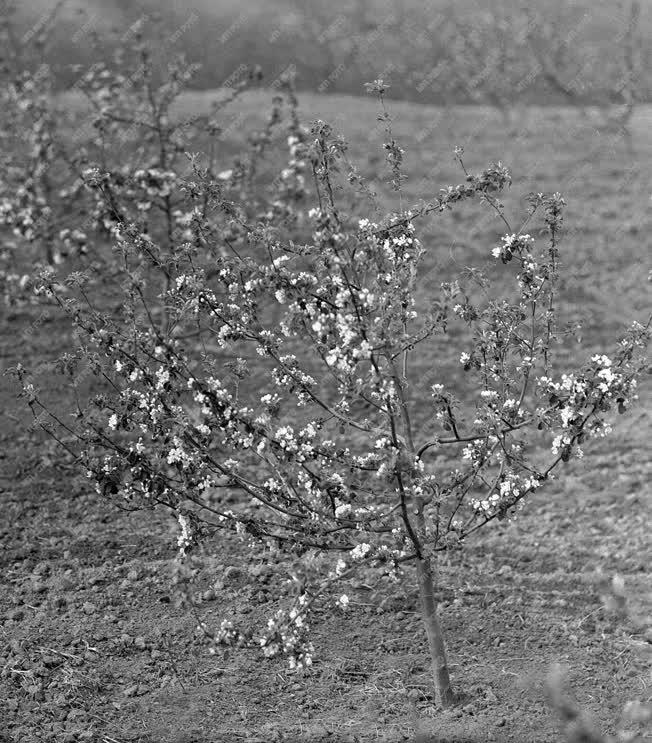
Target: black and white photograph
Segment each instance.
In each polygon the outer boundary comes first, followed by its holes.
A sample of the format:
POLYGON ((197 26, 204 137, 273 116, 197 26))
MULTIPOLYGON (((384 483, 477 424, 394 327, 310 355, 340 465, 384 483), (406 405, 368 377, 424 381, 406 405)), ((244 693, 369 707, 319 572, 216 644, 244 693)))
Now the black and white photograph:
POLYGON ((0 0, 0 743, 645 743, 652 733, 652 0, 0 0))

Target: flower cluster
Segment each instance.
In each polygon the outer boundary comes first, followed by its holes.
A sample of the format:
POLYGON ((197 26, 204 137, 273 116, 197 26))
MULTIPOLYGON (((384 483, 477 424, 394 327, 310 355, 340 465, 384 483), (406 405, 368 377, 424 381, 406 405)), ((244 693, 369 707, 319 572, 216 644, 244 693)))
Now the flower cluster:
MULTIPOLYGON (((537 380, 542 396, 547 397, 548 407, 542 416, 551 428, 556 426, 562 430, 553 437, 552 452, 567 462, 573 452, 580 458, 583 454, 579 444, 588 437, 603 437, 612 432, 612 426, 604 415, 615 406, 620 414, 624 413, 637 398, 637 382, 626 356, 621 355, 616 362, 604 354, 595 354, 579 374, 563 374, 558 382, 544 375, 537 380)), ((625 348, 630 348, 626 341, 625 348)))
POLYGON ((290 668, 309 668, 312 664, 314 648, 311 642, 307 640, 309 627, 307 619, 310 604, 305 593, 298 597, 293 608, 288 611, 280 610, 274 616, 268 620, 267 630, 258 642, 267 658, 282 654, 288 657, 290 668))
POLYGON ((522 500, 524 496, 536 490, 543 483, 535 476, 525 477, 513 471, 508 471, 502 473, 494 489, 481 499, 472 499, 471 506, 485 517, 491 517, 497 514, 503 514, 522 500))
POLYGON ((513 233, 502 237, 502 245, 495 247, 492 251, 492 255, 496 258, 500 258, 503 263, 509 263, 515 255, 520 255, 524 253, 529 256, 530 249, 534 242, 533 238, 528 234, 520 235, 513 233))

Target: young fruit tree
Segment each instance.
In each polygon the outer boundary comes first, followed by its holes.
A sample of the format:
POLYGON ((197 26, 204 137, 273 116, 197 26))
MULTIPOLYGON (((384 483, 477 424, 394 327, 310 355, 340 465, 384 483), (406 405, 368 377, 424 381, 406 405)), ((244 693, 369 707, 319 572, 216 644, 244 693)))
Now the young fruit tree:
POLYGON ((632 136, 631 125, 636 106, 649 97, 649 86, 645 74, 649 64, 641 31, 641 3, 637 0, 626 0, 605 9, 606 13, 603 23, 608 24, 612 34, 608 44, 595 45, 587 44, 586 37, 593 16, 577 7, 571 9, 560 7, 558 14, 545 17, 531 9, 526 10, 527 45, 530 50, 534 67, 549 90, 570 105, 579 106, 583 115, 588 116, 590 109, 597 109, 598 117, 597 124, 601 129, 614 130, 624 137, 631 156, 632 152, 632 136))
MULTIPOLYGON (((104 389, 88 402, 79 401, 71 418, 47 413, 48 406, 22 367, 23 392, 37 419, 79 460, 99 491, 133 507, 162 505, 175 512, 181 529, 178 542, 182 555, 213 532, 232 531, 247 545, 248 556, 285 554, 296 575, 294 605, 278 612, 262 628, 238 626, 226 620, 214 629, 201 625, 215 644, 257 647, 267 656, 285 654, 294 668, 311 666, 313 651, 307 628, 317 597, 328 589, 343 609, 351 602, 334 586, 357 571, 374 568, 399 578, 415 568, 431 664, 435 700, 442 708, 455 702, 437 600, 437 558, 488 524, 510 516, 549 482, 560 465, 582 455, 583 442, 610 433, 609 414, 626 411, 633 402, 650 324, 634 324, 612 355, 593 355, 577 368, 561 373, 556 360, 558 281, 564 270, 560 248, 563 200, 559 194, 531 194, 525 222, 540 228, 536 238, 509 222, 498 196, 512 181, 500 162, 475 175, 465 171, 461 149, 456 153, 466 178, 427 202, 373 219, 348 214, 352 199, 340 195, 347 181, 364 191, 360 176, 348 168, 344 144, 323 121, 291 134, 292 167, 310 174, 315 186, 304 240, 300 220, 246 219, 246 210, 224 196, 222 185, 199 167, 185 184, 192 236, 176 258, 174 279, 163 297, 169 320, 163 329, 148 310, 147 275, 135 269, 152 239, 126 224, 117 234, 122 264, 122 312, 108 316, 85 289, 83 275, 69 278, 79 296, 58 298, 56 284, 46 277, 46 289, 71 316, 80 342, 79 352, 62 358, 60 367, 74 379, 77 366, 90 365, 104 389), (440 287, 439 296, 424 299, 420 289, 435 258, 419 238, 419 222, 475 199, 485 203, 507 230, 499 244, 487 247, 488 270, 473 269, 440 287), (455 324, 459 330, 459 374, 430 378, 425 393, 418 357, 429 359, 436 375, 439 361, 426 350, 455 324), (204 214, 225 216, 220 249, 201 253, 204 214)), ((387 165, 393 189, 401 193, 403 151, 393 138, 385 109, 387 165)), ((377 80, 371 87, 382 98, 386 85, 377 80)))
MULTIPOLYGON (((236 194, 252 215, 260 209, 257 190, 251 187, 270 150, 277 130, 296 118, 292 76, 284 72, 274 81, 272 107, 262 129, 248 132, 247 140, 228 156, 224 130, 243 126, 241 117, 229 124, 228 108, 245 91, 258 83, 259 68, 242 65, 235 70, 207 111, 186 113, 182 99, 199 68, 174 51, 140 19, 123 35, 111 61, 95 61, 62 96, 57 94, 55 75, 48 64, 36 65, 8 44, 8 55, 0 69, 3 78, 0 138, 0 160, 4 166, 0 180, 0 227, 8 236, 0 248, 0 299, 6 304, 22 304, 35 300, 30 272, 38 261, 68 271, 81 267, 101 285, 114 271, 115 256, 109 244, 125 225, 150 238, 149 253, 144 245, 140 255, 151 286, 155 274, 164 290, 174 281, 174 258, 188 240, 187 226, 194 216, 181 208, 187 203, 183 178, 193 170, 187 153, 204 150, 203 166, 227 192, 236 194)), ((212 221, 203 210, 203 244, 218 244, 211 239, 212 221)), ((10 19, 0 12, 0 31, 11 32, 10 19)), ((300 198, 300 185, 288 177, 284 181, 287 192, 293 187, 300 198)), ((165 308, 151 306, 152 313, 165 323, 165 308)))

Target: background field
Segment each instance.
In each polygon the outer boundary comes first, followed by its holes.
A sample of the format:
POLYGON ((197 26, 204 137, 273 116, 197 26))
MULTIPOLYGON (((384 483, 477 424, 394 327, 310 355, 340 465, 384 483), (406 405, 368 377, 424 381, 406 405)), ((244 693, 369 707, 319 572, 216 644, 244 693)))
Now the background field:
MULTIPOLYGON (((467 702, 444 713, 435 712, 430 698, 425 638, 417 610, 417 591, 410 583, 389 597, 366 576, 350 586, 351 610, 345 615, 324 611, 315 629, 316 664, 306 678, 288 673, 284 663, 245 652, 212 658, 190 640, 194 619, 170 604, 175 524, 162 513, 128 514, 98 499, 56 448, 28 428, 29 418, 6 378, 0 403, 6 414, 0 446, 3 550, 0 559, 0 741, 85 740, 185 743, 247 741, 499 741, 558 743, 560 724, 545 702, 543 684, 552 663, 565 665, 577 700, 607 732, 627 699, 650 699, 649 631, 604 606, 613 574, 624 576, 636 615, 650 617, 652 469, 649 444, 652 437, 652 391, 646 382, 637 408, 611 438, 587 448, 587 456, 532 500, 514 522, 502 523, 468 543, 466 551, 449 555, 441 564, 441 599, 455 685, 469 694, 467 702)), ((467 167, 475 170, 498 158, 511 167, 515 181, 504 203, 517 216, 529 191, 561 190, 568 202, 563 259, 568 268, 562 301, 569 320, 583 320, 583 351, 569 345, 565 352, 574 358, 612 347, 623 324, 649 314, 652 222, 652 110, 640 107, 632 125, 634 153, 616 136, 597 132, 590 118, 573 109, 522 107, 509 131, 495 111, 478 107, 437 107, 392 103, 396 137, 407 152, 407 201, 428 196, 461 177, 451 155, 455 145, 465 146, 467 167)), ((428 281, 440 281, 461 265, 484 265, 503 230, 496 219, 472 205, 455 214, 436 216, 422 224, 422 242, 428 247, 428 281)), ((206 577, 222 576, 201 607, 207 619, 272 614, 280 595, 263 563, 238 569, 237 544, 214 544, 214 558, 206 577)), ((335 122, 351 143, 351 156, 368 176, 382 177, 383 162, 374 102, 360 97, 302 95, 303 116, 335 122)), ((4 369, 28 358, 32 364, 54 358, 71 342, 69 327, 52 310, 3 309, 2 362, 4 369)), ((443 373, 458 369, 459 349, 448 339, 420 360, 425 376, 435 357, 443 373)), ((269 93, 260 90, 241 101, 247 122, 260 122, 269 93)), ((182 101, 184 114, 205 108, 213 93, 197 93, 182 101)))
MULTIPOLYGON (((166 48, 184 51, 189 62, 201 65, 191 85, 199 90, 220 87, 242 63, 260 65, 271 80, 290 65, 297 69, 299 87, 303 91, 358 94, 365 82, 390 71, 393 82, 390 97, 425 103, 487 101, 484 88, 492 88, 508 99, 522 97, 531 103, 568 103, 568 98, 539 71, 521 90, 520 62, 531 53, 518 38, 526 7, 541 14, 540 21, 556 28, 553 38, 563 43, 560 57, 547 49, 566 84, 579 83, 577 98, 620 100, 619 67, 625 42, 629 2, 624 0, 549 0, 538 5, 517 0, 456 0, 302 0, 196 0, 192 3, 148 0, 64 0, 59 10, 46 61, 52 65, 61 86, 75 83, 79 64, 83 69, 108 56, 122 37, 133 35, 133 24, 141 18, 158 25, 166 48), (483 29, 478 60, 468 77, 484 80, 473 94, 463 85, 448 86, 450 80, 434 75, 439 62, 450 53, 450 25, 472 23, 483 29), (491 56, 508 50, 508 56, 492 70, 491 56), (581 61, 590 61, 583 69, 581 61)), ((651 101, 652 91, 648 73, 652 59, 646 41, 652 31, 652 1, 640 0, 640 13, 635 31, 641 40, 636 84, 640 99, 651 101)), ((17 4, 18 37, 35 37, 56 3, 51 0, 31 0, 17 4)))

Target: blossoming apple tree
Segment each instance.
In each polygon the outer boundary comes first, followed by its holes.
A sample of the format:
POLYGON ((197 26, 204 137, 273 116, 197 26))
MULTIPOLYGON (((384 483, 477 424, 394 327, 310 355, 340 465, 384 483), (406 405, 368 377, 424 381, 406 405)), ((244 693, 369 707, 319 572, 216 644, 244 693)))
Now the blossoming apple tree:
MULTIPOLYGON (((360 177, 348 168, 344 145, 322 121, 308 131, 297 126, 291 135, 292 167, 314 181, 314 199, 304 240, 297 226, 269 215, 247 222, 246 210, 225 196, 223 185, 199 168, 185 186, 191 236, 176 258, 174 279, 163 296, 169 319, 163 330, 148 311, 147 275, 134 269, 152 239, 125 223, 115 232, 124 268, 122 313, 109 317, 84 289, 84 276, 70 277, 78 298, 57 298, 57 288, 47 276, 44 284, 71 316, 82 341, 78 354, 64 357, 60 366, 71 375, 84 358, 105 386, 103 392, 77 407, 73 424, 53 414, 47 426, 87 469, 99 492, 135 505, 165 505, 178 516, 182 554, 213 531, 233 531, 255 551, 278 550, 309 557, 292 608, 276 613, 263 628, 238 627, 227 621, 207 631, 216 643, 259 646, 267 655, 286 654, 294 666, 310 666, 313 651, 308 632, 309 614, 319 590, 366 566, 401 574, 415 566, 437 702, 445 707, 454 701, 436 595, 436 557, 495 520, 511 516, 527 498, 545 487, 561 464, 581 455, 583 442, 610 432, 609 413, 625 411, 633 403, 649 326, 634 324, 613 355, 592 355, 578 368, 561 373, 554 356, 563 199, 557 194, 532 194, 526 221, 541 228, 537 238, 510 226, 497 197, 510 183, 509 171, 499 163, 444 190, 433 200, 380 218, 352 218, 337 199, 343 175, 358 185, 360 177), (418 288, 433 256, 419 238, 419 221, 473 199, 483 200, 508 229, 499 245, 486 247, 499 279, 491 291, 488 276, 474 270, 471 279, 442 283, 439 295, 425 307, 418 288), (456 357, 471 392, 460 397, 455 378, 434 379, 424 391, 414 360, 454 322, 463 329, 456 357), (224 215, 224 231, 210 233, 223 250, 211 252, 209 262, 199 252, 207 213, 224 215), (451 466, 434 465, 433 453, 447 452, 451 466)), ((394 188, 400 189, 401 149, 391 137, 386 145, 394 188)), ((38 417, 48 407, 22 369, 26 399, 38 417)))

